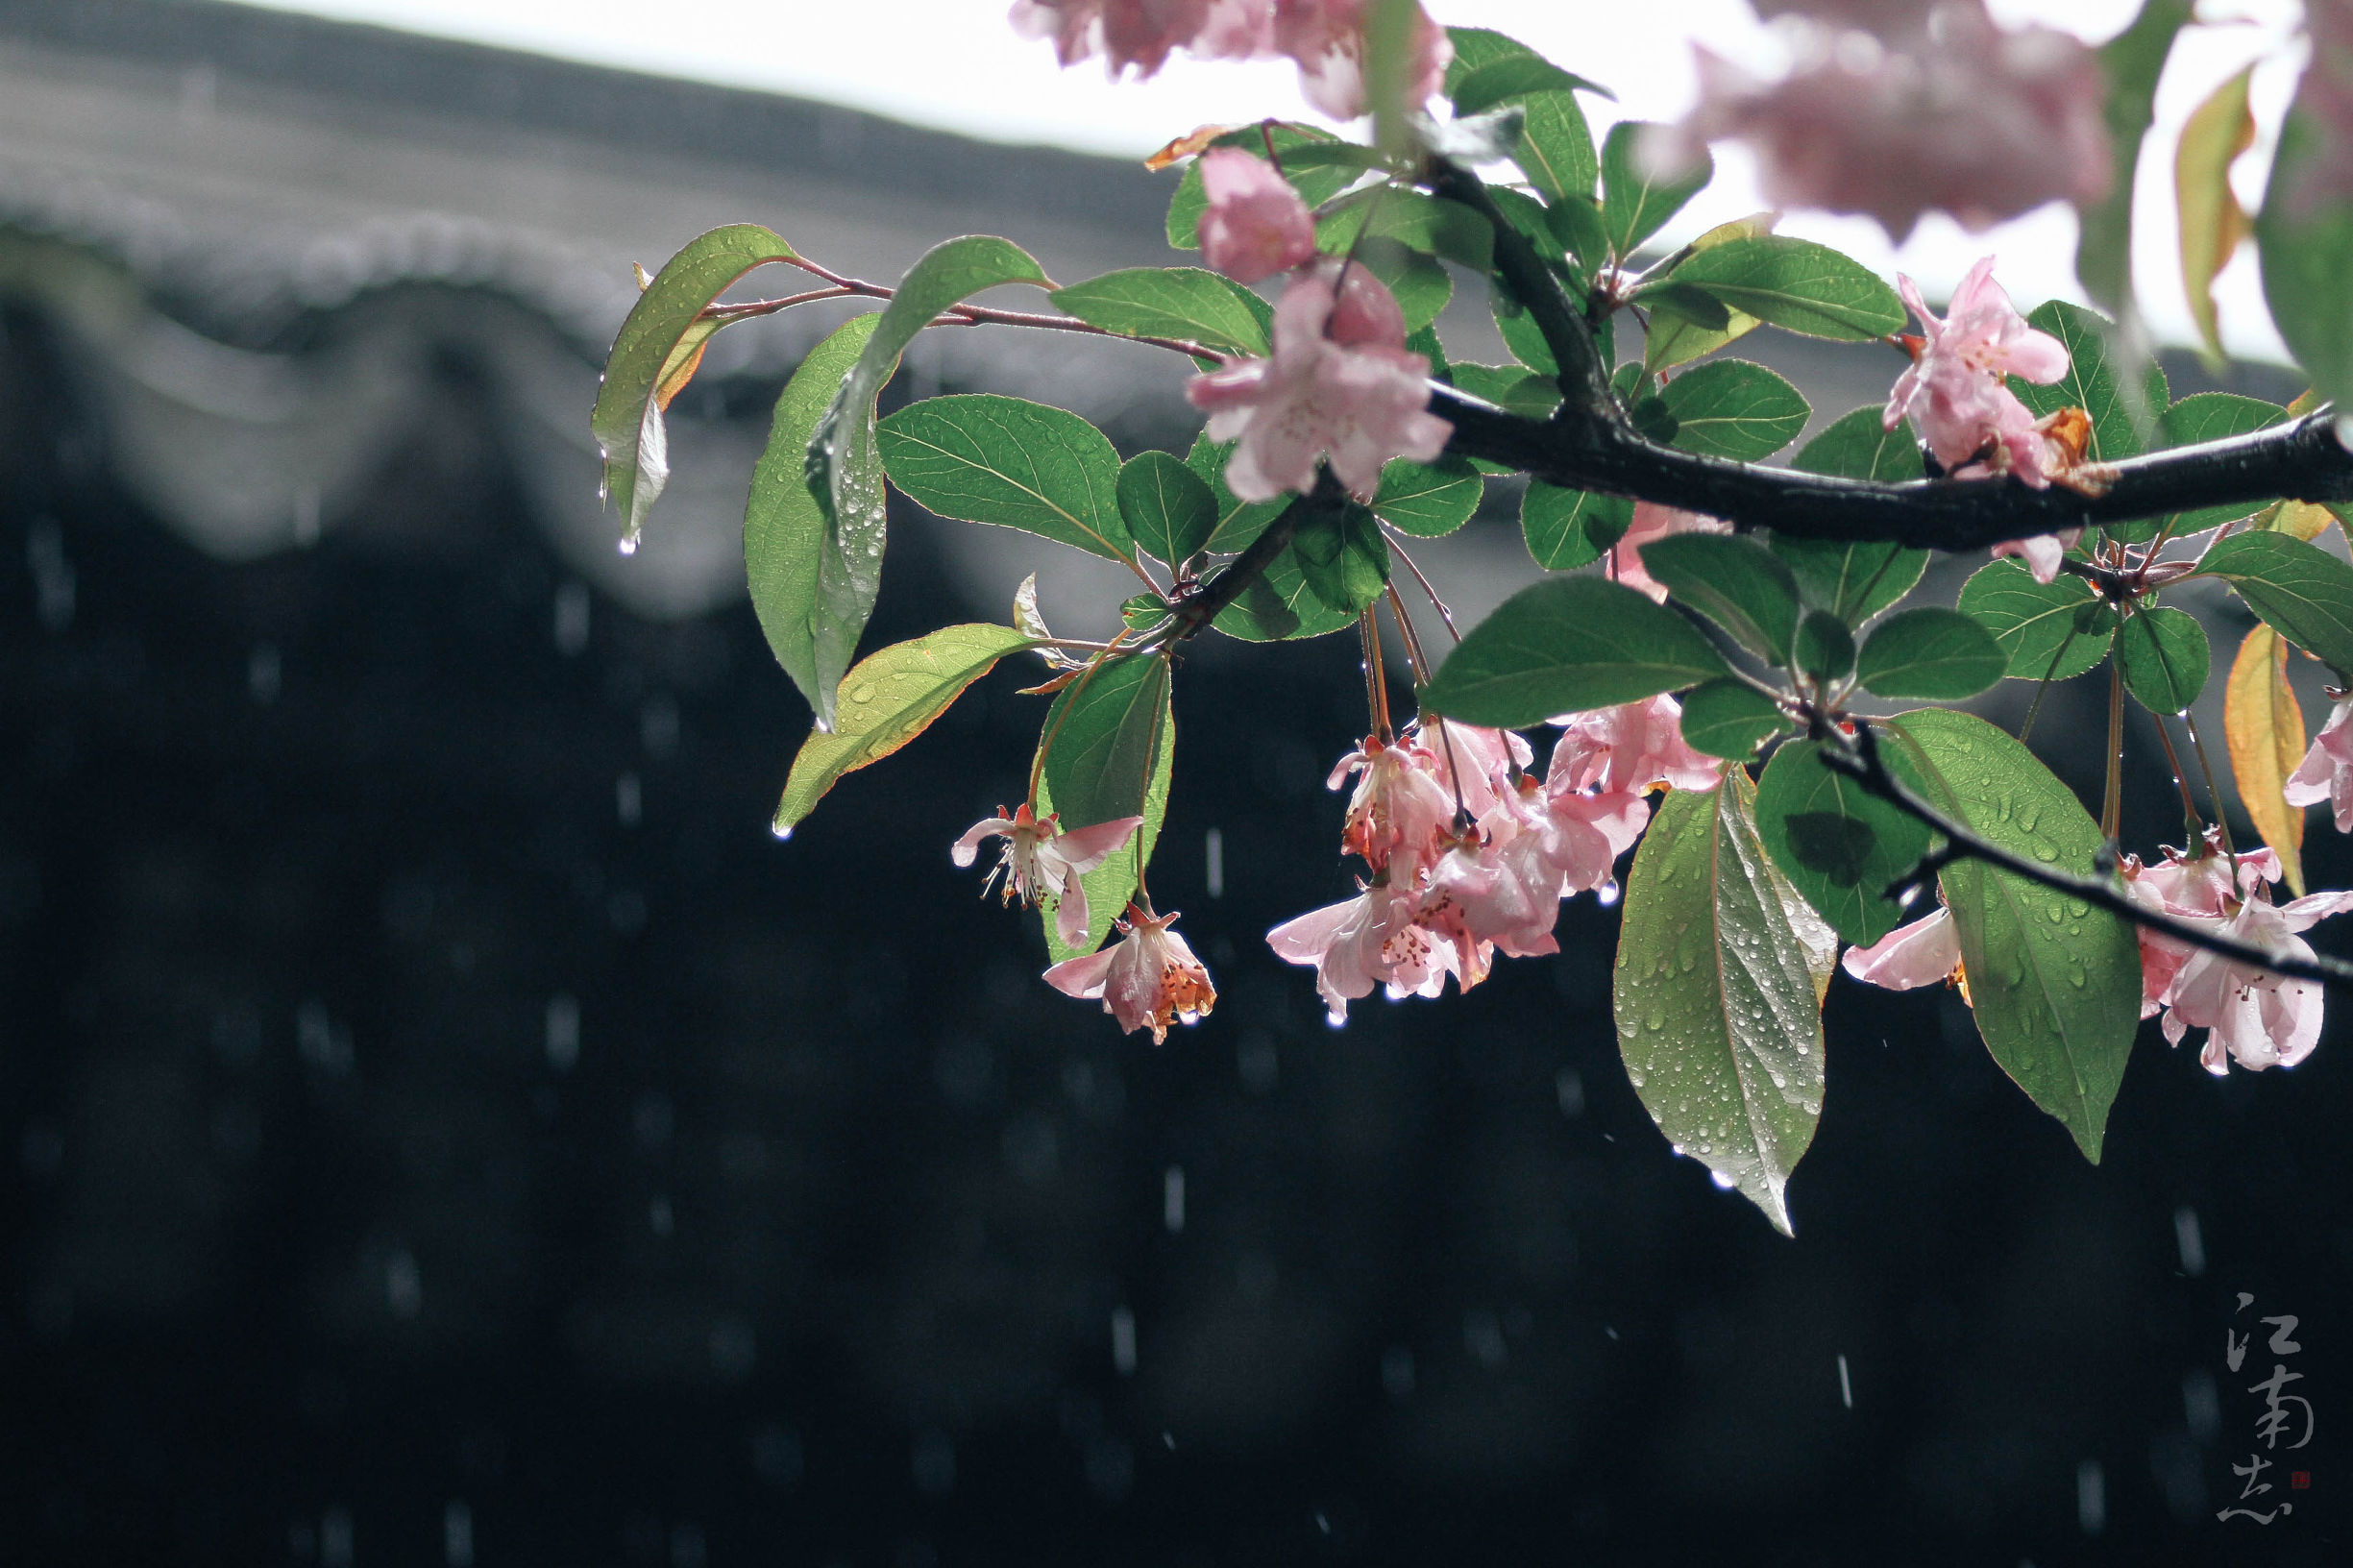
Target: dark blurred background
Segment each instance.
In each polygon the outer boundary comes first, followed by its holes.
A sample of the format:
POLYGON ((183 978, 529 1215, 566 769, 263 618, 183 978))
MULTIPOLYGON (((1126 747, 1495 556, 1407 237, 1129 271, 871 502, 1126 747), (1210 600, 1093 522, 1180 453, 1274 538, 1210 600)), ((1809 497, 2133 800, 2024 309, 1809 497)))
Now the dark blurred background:
MULTIPOLYGON (((1613 912, 1567 905, 1558 958, 1507 963, 1468 999, 1359 1007, 1343 1031, 1260 940, 1270 923, 1348 892, 1324 770, 1364 726, 1353 647, 1202 645, 1180 674, 1178 779, 1154 884, 1218 975, 1217 1013, 1157 1050, 1042 986, 1035 924, 979 900, 946 844, 1021 788, 1040 706, 1002 670, 917 746, 841 789, 788 845, 765 825, 807 717, 741 597, 740 501, 776 387, 817 329, 792 319, 724 336, 673 423, 678 478, 636 558, 614 552, 584 418, 630 276, 712 222, 766 220, 830 263, 889 278, 942 234, 984 228, 1023 238, 1060 277, 1159 258, 1160 184, 1122 167, 968 144, 840 111, 194 3, 0 2, 0 1561, 353 1564, 1616 1563, 2341 1563, 2353 1062, 2341 1017, 2301 1068, 2216 1080, 2146 1030, 2096 1168, 1999 1074, 1956 996, 1832 988, 1826 1112, 1791 1190, 1795 1241, 1667 1150, 1619 1068, 1607 1002, 1613 912), (2292 1312, 2318 1435, 2267 1475, 2293 1516, 2229 1524, 2271 1359, 2225 1368, 2225 1329, 2292 1312)), ((1131 449, 1189 439, 1171 374, 1116 351, 972 334, 923 345, 891 395, 984 384, 1079 407, 1131 449)), ((1037 566, 1058 625, 1102 624, 1120 590, 1037 544, 902 517, 871 643, 987 615, 1037 566)), ((1426 561, 1472 614, 1530 575, 1505 491, 1426 561)), ((1877 395, 1883 365, 1774 347, 1826 418, 1877 395)), ((2105 688, 2060 692, 2039 729, 2088 785, 2105 688)), ((2128 843, 2178 837, 2178 814, 2143 728, 2128 843)), ((2353 879, 2353 857, 2317 816, 2307 854, 2317 885, 2353 879)), ((2244 621, 2205 605, 2224 658, 2244 621)))

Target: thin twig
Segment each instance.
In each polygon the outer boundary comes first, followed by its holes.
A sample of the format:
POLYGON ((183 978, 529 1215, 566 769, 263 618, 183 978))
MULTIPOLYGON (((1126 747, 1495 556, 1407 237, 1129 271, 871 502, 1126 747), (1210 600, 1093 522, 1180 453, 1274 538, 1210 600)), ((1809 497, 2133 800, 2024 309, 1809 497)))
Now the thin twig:
MULTIPOLYGON (((2054 869, 1993 844, 1921 798, 1885 766, 1872 723, 1858 720, 1851 746, 1826 747, 1821 755, 1825 766, 1855 780, 1864 790, 1920 821, 1947 842, 1923 867, 1932 870, 1964 859, 1974 860, 2081 901, 2187 945, 2280 975, 2353 991, 2353 965, 2323 957, 2299 958, 2211 932, 2185 920, 2136 903, 2113 883, 2054 869)), ((1902 888, 1924 878, 1918 870, 1896 885, 1902 888)))
POLYGON ((1459 644, 1461 636, 1448 606, 1438 596, 1430 580, 1401 546, 1399 532, 1385 523, 1384 531, 1387 536, 1391 552, 1406 565, 1409 571, 1423 590, 1455 642, 1459 644))

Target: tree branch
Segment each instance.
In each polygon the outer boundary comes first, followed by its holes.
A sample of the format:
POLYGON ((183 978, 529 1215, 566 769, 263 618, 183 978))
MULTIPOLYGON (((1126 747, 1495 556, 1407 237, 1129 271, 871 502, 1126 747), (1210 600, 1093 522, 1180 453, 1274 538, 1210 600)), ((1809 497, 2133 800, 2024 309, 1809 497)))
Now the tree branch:
POLYGON ((1246 549, 1192 595, 1179 598, 1172 606, 1178 624, 1168 641, 1182 641, 1197 634, 1259 579, 1276 556, 1289 544, 1301 523, 1316 509, 1337 509, 1349 497, 1327 467, 1320 469, 1314 490, 1292 501, 1246 549))
POLYGON ((2283 976, 2353 991, 2353 965, 2323 957, 2298 958, 2211 932, 2188 921, 2137 904, 2111 882, 2056 870, 1990 843, 1920 797, 1886 767, 1872 724, 1858 719, 1851 747, 1826 747, 1821 754, 1825 766, 1855 780, 1865 791, 1917 819, 1946 840, 1945 844, 1891 892, 1928 877, 1955 860, 1975 860, 2087 903, 2184 944, 2283 976))
POLYGON ((2057 486, 2037 490, 2015 478, 1873 482, 1728 461, 1658 445, 1613 418, 1582 416, 1566 407, 1552 421, 1526 419, 1434 382, 1429 409, 1456 426, 1449 452, 1503 464, 1562 487, 1624 496, 1728 519, 1745 527, 1768 527, 1791 536, 1853 542, 1883 541, 1924 549, 1962 551, 2071 527, 2166 515, 2226 502, 2254 508, 2281 497, 2317 502, 2353 501, 2353 454, 2336 433, 2336 413, 2326 409, 2257 432, 2124 460, 2105 494, 2090 498, 2057 486))

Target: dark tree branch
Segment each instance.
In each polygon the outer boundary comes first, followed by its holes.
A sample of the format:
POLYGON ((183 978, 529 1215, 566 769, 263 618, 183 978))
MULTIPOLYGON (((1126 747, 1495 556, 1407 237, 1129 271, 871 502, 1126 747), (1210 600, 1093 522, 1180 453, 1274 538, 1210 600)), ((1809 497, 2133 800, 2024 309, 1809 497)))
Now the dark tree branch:
POLYGON ((2353 965, 2323 957, 2298 958, 2210 932, 2180 919, 2140 906, 2112 883, 2053 869, 1992 844, 1924 800, 1885 766, 1872 724, 1858 720, 1851 747, 1827 747, 1821 752, 1824 765, 1855 780, 1864 790, 1922 821, 1946 842, 1890 893, 1924 880, 1935 871, 1959 860, 1974 860, 2093 905, 2182 943, 2287 977, 2353 991, 2353 965))
POLYGON ((1434 383, 1429 409, 1456 425, 1449 452, 1507 465, 1558 486, 1631 497, 1800 537, 1851 541, 1885 541, 1924 549, 1968 551, 2011 539, 2225 503, 2255 507, 2282 497, 2316 502, 2353 501, 2353 455, 2334 431, 2336 415, 2328 409, 2248 434, 2125 460, 2106 493, 2094 499, 2057 486, 2034 490, 2016 478, 1875 482, 1737 463, 1653 443, 1611 416, 1586 417, 1565 408, 1553 421, 1529 420, 1434 383))
POLYGON ((1247 548, 1195 592, 1177 600, 1173 606, 1177 624, 1169 641, 1182 641, 1197 634, 1259 579, 1275 557, 1289 544, 1300 525, 1317 510, 1336 510, 1348 501, 1347 493, 1326 467, 1320 469, 1314 491, 1294 500, 1247 548))
POLYGON ((1493 226, 1495 275, 1529 310, 1559 364, 1564 404, 1550 421, 1518 416, 1434 382, 1428 408, 1456 426, 1449 452, 1502 464, 1554 484, 1656 502, 1801 537, 1963 551, 2072 527, 2161 516, 2209 505, 2245 504, 2249 510, 2281 497, 2317 502, 2353 501, 2353 454, 2335 432, 2336 415, 2328 409, 2247 435, 2156 453, 2117 464, 2114 481, 2100 497, 2087 497, 2060 486, 2036 490, 2014 478, 1878 483, 1739 463, 1668 448, 1639 434, 1608 388, 1608 371, 1580 306, 1532 243, 1504 216, 1475 174, 1434 159, 1421 177, 1432 192, 1479 211, 1493 226))

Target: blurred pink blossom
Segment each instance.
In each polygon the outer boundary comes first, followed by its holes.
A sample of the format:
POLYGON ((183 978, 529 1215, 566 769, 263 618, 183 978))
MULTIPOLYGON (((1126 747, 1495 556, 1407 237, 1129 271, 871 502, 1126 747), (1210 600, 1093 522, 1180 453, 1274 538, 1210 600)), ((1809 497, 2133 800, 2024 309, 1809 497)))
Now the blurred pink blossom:
POLYGON ((1105 57, 1108 73, 1115 81, 1132 66, 1140 77, 1150 77, 1162 67, 1172 51, 1180 47, 1202 59, 1244 59, 1265 53, 1271 45, 1271 0, 1016 0, 1009 16, 1013 26, 1025 38, 1052 37, 1060 63, 1066 67, 1099 53, 1105 57))
POLYGON ((1128 841, 1143 819, 1132 815, 1065 834, 1052 814, 1040 821, 1026 802, 1010 818, 1001 815, 976 822, 951 848, 951 861, 962 869, 973 865, 981 841, 995 835, 1006 839, 1000 862, 991 878, 1005 874, 1004 897, 1033 904, 1057 900, 1057 930, 1066 946, 1082 941, 1089 925, 1089 909, 1081 877, 1100 866, 1128 841))
POLYGON ((1203 256, 1213 268, 1240 282, 1254 283, 1311 259, 1315 253, 1312 216, 1292 186, 1266 161, 1239 148, 1219 147, 1203 154, 1199 164, 1209 204, 1198 227, 1203 256))
POLYGON ((1837 4, 1795 8, 1829 13, 1792 26, 1799 59, 1787 75, 1770 82, 1702 47, 1696 50, 1701 90, 1700 105, 1657 155, 1673 160, 1676 148, 1731 136, 1748 141, 1758 155, 1764 192, 1776 205, 1873 214, 1900 241, 1927 208, 1946 210, 1973 232, 2059 198, 2088 205, 2105 197, 2113 177, 2105 113, 2107 86, 2096 52, 2066 33, 2038 25, 2003 30, 1977 0, 1875 8, 1841 0, 1837 4), (1838 25, 1864 20, 1868 9, 1883 13, 1872 32, 1838 25))
POLYGON ((1612 549, 1609 569, 1617 581, 1646 594, 1654 601, 1664 602, 1668 590, 1650 576, 1641 562, 1641 548, 1661 538, 1685 532, 1730 533, 1733 527, 1723 520, 1647 502, 1636 502, 1629 528, 1612 549))
MULTIPOLYGON (((1352 120, 1370 111, 1363 73, 1364 32, 1371 0, 1274 0, 1273 39, 1275 50, 1293 59, 1300 67, 1302 92, 1316 109, 1336 119, 1352 120)), ((1410 25, 1408 59, 1404 72, 1406 109, 1418 109, 1440 88, 1453 50, 1446 34, 1417 6, 1410 25)))

